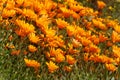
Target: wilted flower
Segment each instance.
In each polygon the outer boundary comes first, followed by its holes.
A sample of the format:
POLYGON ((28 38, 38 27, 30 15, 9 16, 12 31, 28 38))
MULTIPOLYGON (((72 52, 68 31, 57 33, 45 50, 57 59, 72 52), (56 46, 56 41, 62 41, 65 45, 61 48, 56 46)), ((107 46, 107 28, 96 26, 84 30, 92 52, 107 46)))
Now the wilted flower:
POLYGON ((11 55, 19 55, 20 51, 21 50, 13 50, 11 53, 11 55))
POLYGON ((72 68, 69 66, 64 66, 64 68, 63 69, 68 72, 72 71, 72 68))
POLYGON ((89 53, 84 53, 84 61, 86 61, 86 63, 89 59, 89 53))

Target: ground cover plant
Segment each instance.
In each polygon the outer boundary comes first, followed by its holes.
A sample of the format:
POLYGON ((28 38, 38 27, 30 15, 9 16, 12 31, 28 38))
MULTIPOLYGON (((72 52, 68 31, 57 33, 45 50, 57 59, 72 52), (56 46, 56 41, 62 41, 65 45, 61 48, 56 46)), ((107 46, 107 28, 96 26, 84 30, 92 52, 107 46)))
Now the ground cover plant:
POLYGON ((107 0, 50 0, 1 0, 0 3, 0 80, 120 80, 120 24, 119 22, 120 18, 119 14, 120 10, 119 11, 120 5, 119 0, 116 1, 112 0, 111 1, 107 0))

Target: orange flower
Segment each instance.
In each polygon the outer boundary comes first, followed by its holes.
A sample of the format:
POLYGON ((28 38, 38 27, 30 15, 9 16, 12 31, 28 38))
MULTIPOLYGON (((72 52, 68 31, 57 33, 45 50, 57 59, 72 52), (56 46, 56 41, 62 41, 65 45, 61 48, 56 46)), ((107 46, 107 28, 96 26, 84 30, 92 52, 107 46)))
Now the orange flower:
POLYGON ((57 18, 61 18, 64 17, 62 13, 57 13, 56 16, 57 18))
POLYGON ((24 2, 24 0, 15 0, 16 5, 17 7, 21 6, 24 2))
POLYGON ((18 27, 19 25, 19 27, 16 31, 17 34, 23 37, 24 37, 30 33, 35 32, 35 28, 32 24, 26 23, 24 22, 26 21, 20 20, 17 19, 15 23, 18 27))
POLYGON ((30 67, 34 67, 36 69, 40 67, 40 63, 34 60, 30 60, 26 58, 24 58, 24 59, 26 66, 30 67))
POLYGON ((39 27, 44 34, 46 29, 47 30, 48 30, 48 26, 51 21, 50 20, 48 17, 49 16, 44 15, 40 17, 41 18, 36 19, 36 23, 37 27, 39 27))
POLYGON ((97 1, 97 4, 99 9, 103 9, 106 5, 103 1, 97 1))
POLYGON ((48 59, 55 62, 55 58, 54 57, 50 57, 52 58, 48 59))
POLYGON ((73 48, 73 45, 68 43, 68 48, 69 46, 68 51, 70 54, 74 54, 79 52, 79 50, 73 48))
POLYGON ((100 48, 97 46, 93 44, 89 44, 91 45, 85 47, 84 50, 85 51, 88 53, 88 52, 95 53, 100 53, 100 48))
POLYGON ((55 56, 56 55, 56 51, 55 48, 51 48, 50 51, 50 56, 55 56))
POLYGON ((33 0, 24 0, 24 3, 21 5, 24 7, 32 7, 33 5, 33 0))
POLYGON ((81 47, 79 46, 83 46, 82 45, 79 41, 78 43, 78 40, 74 39, 73 38, 72 43, 75 48, 81 47))
POLYGON ((55 36, 55 40, 58 46, 63 47, 61 48, 66 48, 66 45, 63 43, 65 43, 63 39, 63 36, 61 35, 57 36, 55 36))
POLYGON ((91 51, 89 52, 98 53, 100 52, 100 48, 93 44, 90 44, 89 50, 91 51))
POLYGON ((41 3, 39 2, 41 1, 36 0, 34 1, 33 2, 33 7, 34 11, 38 13, 43 9, 44 5, 41 3))
POLYGON ((49 40, 48 43, 46 46, 49 47, 58 47, 58 44, 56 44, 60 42, 54 40, 50 42, 49 40))
POLYGON ((95 19, 92 19, 93 25, 98 28, 102 30, 107 30, 107 26, 100 21, 95 19))
POLYGON ((111 64, 105 64, 105 65, 108 70, 113 72, 117 70, 117 67, 115 65, 111 64))
POLYGON ((44 9, 45 9, 49 12, 52 10, 50 9, 55 9, 57 4, 51 0, 44 0, 44 9))
POLYGON ((94 39, 93 43, 97 45, 98 43, 99 45, 100 40, 99 42, 99 38, 95 38, 97 39, 94 39))
POLYGON ((63 54, 64 56, 64 52, 59 48, 55 50, 55 48, 51 48, 50 51, 50 56, 54 57, 59 54, 63 54))
POLYGON ((120 33, 120 25, 114 25, 114 27, 113 27, 116 32, 120 33))
POLYGON ((42 15, 47 15, 48 17, 48 13, 47 10, 44 9, 40 10, 41 11, 37 14, 42 15))
POLYGON ((37 44, 40 40, 38 36, 35 35, 35 33, 31 33, 30 32, 29 37, 30 42, 35 43, 37 44))
POLYGON ((54 18, 55 17, 57 13, 54 11, 53 12, 49 12, 48 15, 50 18, 54 18))
POLYGON ((120 42, 120 35, 115 31, 113 31, 112 34, 111 39, 112 37, 112 42, 115 43, 116 42, 120 42))
POLYGON ((87 22, 85 27, 90 30, 92 27, 92 22, 87 22))
POLYGON ((37 49, 35 46, 31 45, 29 45, 28 48, 30 52, 34 52, 38 50, 37 49))
POLYGON ((86 16, 87 14, 85 8, 83 8, 79 13, 80 16, 86 16))
POLYGON ((10 0, 7 1, 6 9, 10 9, 9 10, 14 8, 15 6, 15 1, 13 0, 8 1, 10 0))
POLYGON ((66 55, 66 61, 71 65, 75 64, 76 62, 76 61, 72 56, 68 55, 66 55))
POLYGON ((115 62, 117 63, 118 66, 120 63, 120 58, 115 58, 115 62))
POLYGON ((64 27, 68 26, 68 23, 63 20, 59 18, 55 21, 57 22, 57 26, 61 29, 66 28, 64 27))
POLYGON ((16 13, 21 15, 23 13, 22 9, 18 8, 14 8, 14 9, 16 12, 16 13))
POLYGON ((83 46, 87 46, 91 44, 92 42, 86 38, 85 37, 81 37, 81 42, 83 46))
POLYGON ((55 36, 56 32, 56 31, 52 29, 48 29, 46 30, 45 31, 46 37, 49 38, 53 38, 55 36))
POLYGON ((80 18, 79 14, 75 13, 77 12, 72 11, 70 12, 73 18, 75 19, 79 19, 80 18))
POLYGON ((108 38, 101 34, 99 36, 99 41, 102 42, 106 42, 104 41, 108 40, 108 38))
POLYGON ((82 28, 78 26, 75 27, 77 37, 78 36, 82 36, 80 37, 86 36, 87 31, 86 33, 85 30, 82 28), (77 36, 77 34, 78 34, 78 35, 77 36))
POLYGON ((64 61, 65 59, 64 55, 60 53, 57 53, 55 57, 55 61, 59 63, 64 61))
POLYGON ((23 16, 29 17, 28 18, 36 20, 37 18, 37 16, 33 10, 29 9, 23 9, 23 14, 22 12, 23 16))
POLYGON ((108 63, 115 63, 115 59, 114 61, 113 58, 110 58, 105 55, 94 54, 96 55, 91 55, 89 59, 90 60, 95 62, 108 63))
POLYGON ((49 72, 52 73, 59 68, 56 64, 51 61, 48 63, 47 61, 46 63, 48 67, 49 72))
POLYGON ((68 9, 64 7, 61 7, 60 9, 62 12, 64 17, 66 18, 70 17, 71 13, 69 12, 72 12, 68 9))
POLYGON ((105 55, 102 55, 98 57, 100 58, 102 63, 113 63, 116 62, 112 59, 114 58, 110 58, 105 55))
POLYGON ((3 18, 14 17, 16 13, 16 11, 12 9, 11 10, 5 9, 2 11, 2 16, 3 18))
POLYGON ((70 9, 76 12, 78 12, 83 9, 84 9, 84 7, 79 5, 80 4, 75 5, 77 4, 70 4, 70 9))
POLYGON ((71 25, 69 26, 67 26, 67 32, 68 36, 72 36, 75 35, 75 31, 76 33, 75 28, 75 27, 71 25))
POLYGON ((112 49, 113 53, 113 57, 114 56, 118 58, 120 58, 120 53, 119 55, 120 49, 120 48, 114 45, 112 47, 113 51, 112 49))
POLYGON ((92 41, 93 43, 97 45, 98 43, 99 45, 99 41, 100 42, 98 37, 95 35, 93 35, 88 38, 88 39, 92 41))
POLYGON ((70 4, 77 4, 77 1, 73 0, 63 0, 66 2, 70 4))
POLYGON ((84 7, 83 8, 79 13, 80 16, 84 16, 91 15, 96 15, 97 13, 98 12, 94 12, 92 8, 84 7))
POLYGON ((89 58, 89 60, 94 61, 96 63, 97 62, 101 62, 101 59, 99 55, 98 54, 96 55, 91 55, 89 58))
POLYGON ((115 25, 119 25, 117 24, 119 23, 114 20, 108 20, 107 25, 109 27, 115 28, 114 27, 115 25))
POLYGON ((88 54, 90 51, 88 46, 87 46, 83 48, 83 51, 87 52, 88 54))

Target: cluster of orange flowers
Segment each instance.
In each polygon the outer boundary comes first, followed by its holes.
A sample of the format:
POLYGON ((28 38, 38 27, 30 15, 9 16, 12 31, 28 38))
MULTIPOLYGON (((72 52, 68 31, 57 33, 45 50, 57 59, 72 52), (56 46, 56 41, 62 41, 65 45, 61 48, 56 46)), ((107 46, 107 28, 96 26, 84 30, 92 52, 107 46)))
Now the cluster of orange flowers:
MULTIPOLYGON (((96 63, 103 63, 109 71, 116 71, 117 69, 116 65, 119 65, 120 61, 120 56, 119 51, 120 53, 120 47, 115 44, 119 42, 120 42, 120 26, 118 22, 114 20, 99 18, 99 12, 87 7, 82 6, 81 4, 74 0, 64 0, 64 2, 55 2, 51 0, 3 0, 1 1, 0 2, 0 9, 2 12, 2 17, 4 21, 4 19, 8 19, 11 17, 11 22, 17 26, 16 30, 15 28, 15 33, 21 37, 28 37, 30 43, 28 47, 28 52, 35 53, 36 53, 38 49, 36 45, 36 44, 42 48, 47 60, 46 64, 48 67, 49 72, 53 72, 59 69, 59 63, 68 63, 62 68, 67 71, 71 71, 72 69, 71 65, 74 65, 77 61, 76 56, 79 57, 84 57, 85 62, 92 61, 96 63), (99 45, 104 44, 104 49, 99 45), (112 52, 107 49, 112 48, 112 52), (39 30, 40 34, 35 30, 39 30), (111 33, 109 30, 112 29, 111 33), (2 6, 5 5, 6 3, 6 6, 2 6), (84 56, 81 55, 83 54, 84 56)), ((40 63, 34 60, 30 60, 26 58, 25 57, 25 62, 27 66, 37 68, 37 70, 40 66, 40 63)), ((99 9, 103 9, 106 5, 103 1, 98 1, 97 3, 99 9)), ((18 51, 14 52, 11 53, 13 54, 18 54, 18 51)))

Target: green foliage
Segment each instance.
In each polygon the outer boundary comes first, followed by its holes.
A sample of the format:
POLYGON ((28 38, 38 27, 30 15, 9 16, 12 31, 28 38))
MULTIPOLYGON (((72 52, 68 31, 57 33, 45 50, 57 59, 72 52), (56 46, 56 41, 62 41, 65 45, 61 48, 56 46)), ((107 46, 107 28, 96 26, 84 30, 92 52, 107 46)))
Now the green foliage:
MULTIPOLYGON (((49 74, 48 70, 46 69, 47 67, 44 62, 46 61, 46 60, 43 54, 42 56, 41 48, 37 49, 39 50, 39 54, 29 54, 28 56, 25 56, 22 51, 19 56, 15 56, 11 55, 11 49, 5 47, 7 43, 12 44, 14 44, 17 49, 24 50, 28 48, 24 46, 27 45, 28 45, 28 41, 25 41, 28 39, 22 39, 11 30, 12 29, 6 30, 6 26, 13 27, 15 26, 13 25, 7 25, 4 23, 0 22, 0 80, 115 80, 116 78, 116 72, 114 73, 108 72, 104 66, 100 64, 96 64, 92 62, 85 62, 80 60, 83 60, 78 58, 79 61, 73 67, 73 71, 69 73, 64 71, 59 71, 55 73, 49 74), (41 61, 41 66, 38 74, 35 73, 33 68, 29 68, 25 66, 24 60, 24 56, 33 59, 37 59, 40 63, 41 61), (14 38, 12 41, 8 41, 8 39, 11 34, 12 34, 14 38), (39 59, 38 57, 40 55, 39 59)), ((118 2, 114 2, 115 4, 111 1, 110 0, 107 6, 108 7, 103 10, 103 14, 102 17, 112 16, 113 19, 117 19, 120 20, 120 7, 119 0, 116 1, 118 2), (113 8, 113 10, 108 10, 109 6, 112 6, 113 8)), ((92 5, 94 4, 92 3, 89 4, 86 0, 80 0, 83 4, 84 5, 90 7, 94 7, 94 8, 96 7, 92 5)), ((60 30, 59 34, 63 34, 66 36, 67 36, 65 31, 61 30, 60 30)), ((70 16, 69 22, 71 23, 73 20, 70 16)), ((104 46, 101 42, 100 47, 103 48, 104 48, 104 46)), ((120 66, 118 70, 119 73, 118 74, 120 74, 120 66)), ((120 79, 120 76, 118 75, 119 77, 119 79, 118 80, 120 79)), ((109 29, 108 34, 110 31, 109 29)), ((83 56, 82 54, 81 56, 83 56)))

